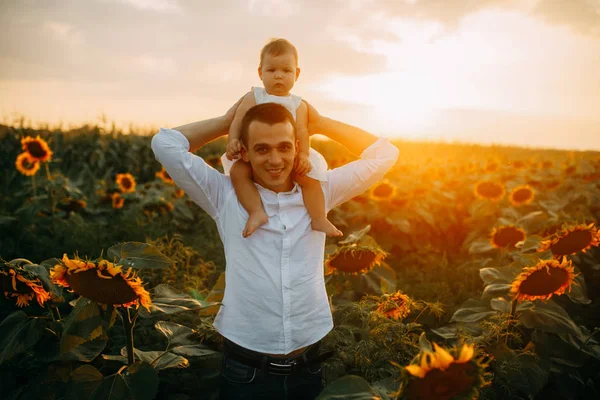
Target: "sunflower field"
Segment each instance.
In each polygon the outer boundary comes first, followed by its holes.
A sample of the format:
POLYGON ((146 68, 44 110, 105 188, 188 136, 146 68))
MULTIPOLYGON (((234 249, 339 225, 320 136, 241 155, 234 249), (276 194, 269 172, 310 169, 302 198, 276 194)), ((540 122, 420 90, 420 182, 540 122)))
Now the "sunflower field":
MULTIPOLYGON (((328 239, 323 262, 326 284, 335 327, 323 340, 323 348, 335 354, 323 363, 324 389, 318 399, 600 399, 600 153, 479 145, 396 141, 401 156, 392 170, 368 191, 332 210, 328 218, 345 233, 343 238, 328 239)), ((148 135, 125 133, 88 125, 67 131, 0 126, 0 373, 2 377, 2 399, 217 399, 223 339, 212 327, 225 288, 223 248, 213 221, 179 189, 153 156, 148 135)), ((314 139, 311 145, 324 155, 332 169, 356 158, 338 144, 314 139)), ((196 152, 218 170, 226 142, 218 139, 196 152)))

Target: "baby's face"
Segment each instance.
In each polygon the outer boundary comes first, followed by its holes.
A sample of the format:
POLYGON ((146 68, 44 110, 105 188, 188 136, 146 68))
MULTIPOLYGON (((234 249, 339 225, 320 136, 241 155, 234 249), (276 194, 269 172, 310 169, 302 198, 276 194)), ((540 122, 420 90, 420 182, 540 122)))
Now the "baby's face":
POLYGON ((296 61, 293 53, 285 53, 277 56, 269 54, 265 54, 262 63, 262 67, 258 69, 259 76, 263 83, 266 91, 270 94, 280 96, 287 96, 292 89, 301 69, 296 67, 296 61))

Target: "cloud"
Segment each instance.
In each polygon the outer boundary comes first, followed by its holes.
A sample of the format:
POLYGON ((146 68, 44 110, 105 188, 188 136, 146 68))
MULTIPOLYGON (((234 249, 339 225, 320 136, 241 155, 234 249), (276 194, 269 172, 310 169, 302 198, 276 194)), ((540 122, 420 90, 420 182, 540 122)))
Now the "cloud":
POLYGON ((179 12, 183 11, 181 7, 176 0, 120 0, 121 2, 129 4, 138 9, 156 11, 179 12))
POLYGON ((65 23, 50 20, 44 22, 43 29, 47 31, 56 38, 65 42, 71 46, 78 46, 84 44, 85 40, 83 34, 79 31, 71 24, 65 23))

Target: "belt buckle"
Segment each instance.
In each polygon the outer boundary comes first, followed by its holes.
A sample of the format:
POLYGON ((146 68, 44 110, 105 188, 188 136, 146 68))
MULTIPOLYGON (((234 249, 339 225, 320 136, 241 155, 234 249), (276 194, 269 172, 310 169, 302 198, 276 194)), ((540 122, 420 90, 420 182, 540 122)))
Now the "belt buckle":
POLYGON ((289 375, 293 372, 294 368, 297 364, 297 360, 290 360, 283 363, 268 362, 268 372, 273 375, 289 375))

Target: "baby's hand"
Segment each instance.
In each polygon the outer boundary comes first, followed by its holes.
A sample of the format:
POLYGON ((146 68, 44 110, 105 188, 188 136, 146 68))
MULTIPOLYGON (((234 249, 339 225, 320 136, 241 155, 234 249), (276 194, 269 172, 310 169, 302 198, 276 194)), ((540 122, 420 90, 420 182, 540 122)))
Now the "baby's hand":
POLYGON ((296 173, 302 176, 306 175, 311 169, 312 168, 309 160, 309 156, 308 155, 303 153, 299 153, 296 165, 295 170, 296 173))
POLYGON ((236 159, 239 154, 241 150, 241 143, 239 139, 232 138, 231 140, 230 138, 226 147, 226 155, 227 159, 231 161, 236 159))

